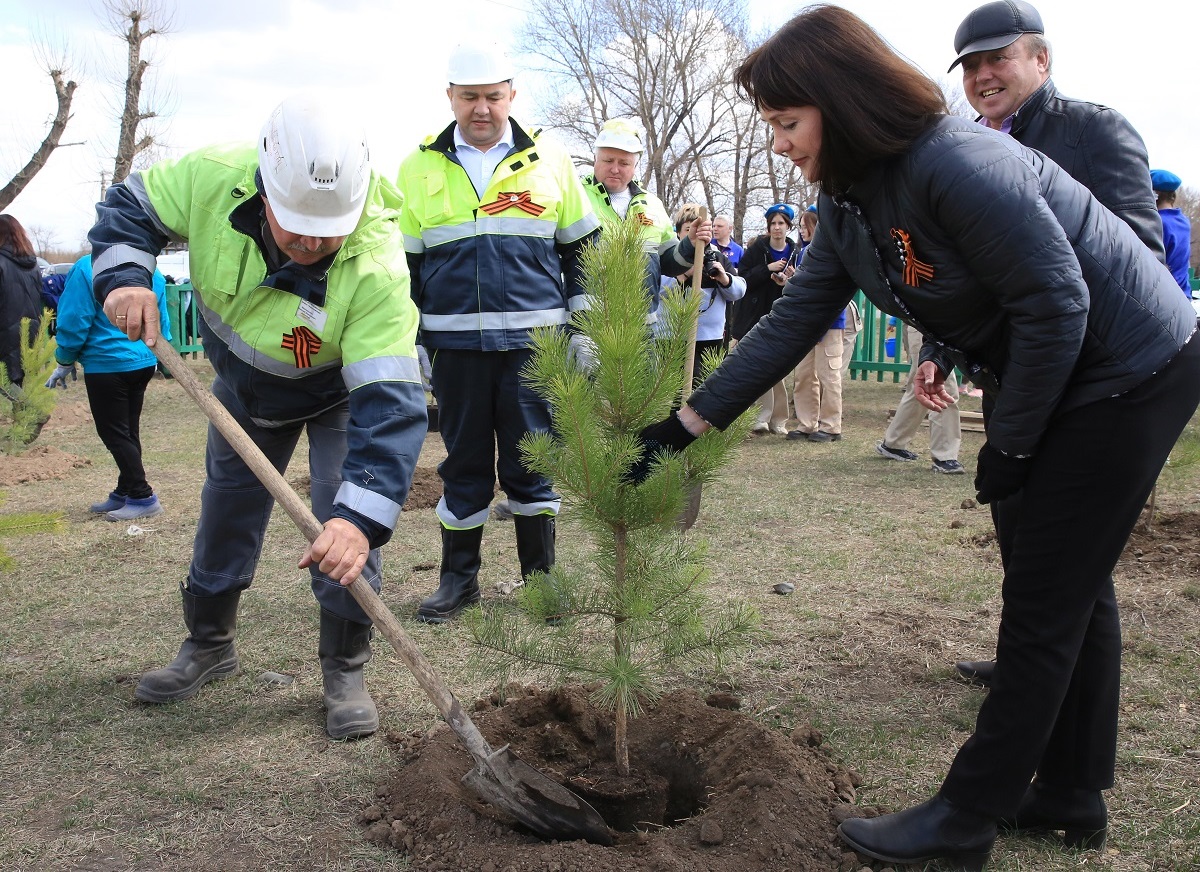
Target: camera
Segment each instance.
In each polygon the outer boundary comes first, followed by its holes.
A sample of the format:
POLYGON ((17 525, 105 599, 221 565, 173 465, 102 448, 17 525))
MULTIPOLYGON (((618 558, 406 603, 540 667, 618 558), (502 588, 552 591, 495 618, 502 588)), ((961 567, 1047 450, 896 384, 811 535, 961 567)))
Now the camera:
POLYGON ((703 256, 703 268, 704 274, 710 276, 715 273, 718 262, 719 254, 717 250, 711 247, 706 247, 703 256))

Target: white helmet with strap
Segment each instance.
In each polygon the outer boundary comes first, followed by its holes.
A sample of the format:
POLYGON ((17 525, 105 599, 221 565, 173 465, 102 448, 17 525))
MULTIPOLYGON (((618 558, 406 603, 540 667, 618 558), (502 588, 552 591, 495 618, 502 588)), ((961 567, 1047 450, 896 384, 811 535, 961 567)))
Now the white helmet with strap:
POLYGON ((264 193, 280 226, 288 232, 307 236, 332 237, 349 235, 357 225, 363 210, 370 179, 369 155, 364 128, 361 124, 330 107, 328 99, 323 100, 312 94, 298 94, 284 100, 272 113, 265 124, 258 143, 259 163, 264 193))

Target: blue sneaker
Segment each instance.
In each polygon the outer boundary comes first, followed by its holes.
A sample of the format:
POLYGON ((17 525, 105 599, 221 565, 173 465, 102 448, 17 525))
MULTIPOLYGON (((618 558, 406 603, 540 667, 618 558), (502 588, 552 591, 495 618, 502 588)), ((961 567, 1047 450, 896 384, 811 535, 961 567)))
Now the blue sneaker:
POLYGON ((115 491, 112 491, 105 501, 90 505, 89 512, 97 514, 105 514, 123 508, 126 504, 127 500, 126 496, 115 491))
POLYGON ((142 499, 128 498, 123 507, 106 514, 107 520, 115 522, 126 522, 155 516, 162 513, 163 509, 156 495, 142 499))

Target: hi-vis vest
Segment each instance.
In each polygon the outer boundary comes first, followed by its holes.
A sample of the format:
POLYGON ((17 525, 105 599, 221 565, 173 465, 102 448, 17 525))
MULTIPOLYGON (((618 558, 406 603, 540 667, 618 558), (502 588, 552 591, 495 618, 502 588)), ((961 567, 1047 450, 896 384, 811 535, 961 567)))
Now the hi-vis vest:
POLYGON ((600 227, 566 152, 558 146, 530 135, 513 122, 514 147, 498 166, 481 198, 454 153, 453 123, 402 161, 397 181, 406 202, 400 221, 413 277, 413 297, 421 314, 422 343, 428 348, 499 351, 527 348, 532 328, 566 324, 570 313, 585 303, 575 262, 579 247, 600 227))

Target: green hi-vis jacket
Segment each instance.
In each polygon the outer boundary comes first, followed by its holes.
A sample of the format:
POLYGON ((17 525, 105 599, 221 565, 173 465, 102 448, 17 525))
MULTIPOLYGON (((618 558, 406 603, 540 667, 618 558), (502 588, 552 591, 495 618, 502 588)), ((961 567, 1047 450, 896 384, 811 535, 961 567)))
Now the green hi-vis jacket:
POLYGON ((393 186, 373 173, 360 222, 332 258, 308 268, 289 261, 270 274, 264 254, 264 235, 269 236, 256 183, 257 155, 252 145, 215 146, 155 165, 110 188, 92 231, 96 295, 101 301, 113 289, 130 286, 148 287, 156 255, 169 240, 188 240, 192 281, 199 303, 205 349, 219 378, 230 387, 253 419, 263 427, 304 421, 349 400, 348 450, 334 512, 360 525, 374 546, 386 541, 399 515, 426 431, 426 406, 415 349, 417 313, 409 295, 409 281, 398 222, 402 199, 393 186))
POLYGON ((533 328, 566 324, 570 313, 585 303, 579 253, 600 227, 566 151, 511 122, 515 145, 496 168, 481 198, 455 155, 454 124, 428 139, 402 162, 397 181, 406 201, 401 220, 413 286, 413 297, 421 311, 422 344, 431 349, 502 351, 527 348, 533 328))

